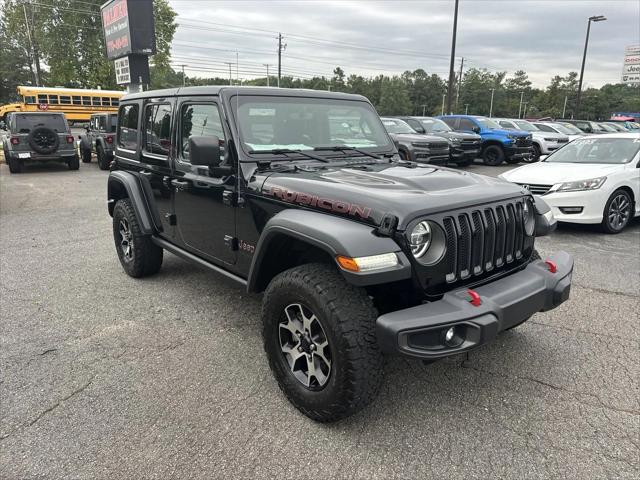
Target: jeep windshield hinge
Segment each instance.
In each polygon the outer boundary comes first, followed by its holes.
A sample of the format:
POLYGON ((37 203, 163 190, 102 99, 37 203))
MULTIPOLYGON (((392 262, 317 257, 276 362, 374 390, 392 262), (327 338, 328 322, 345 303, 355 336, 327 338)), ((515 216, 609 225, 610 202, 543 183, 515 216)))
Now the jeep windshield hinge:
POLYGON ((377 233, 382 236, 392 236, 395 231, 396 227, 398 223, 398 218, 394 215, 387 213, 383 218, 380 225, 377 230, 377 233))

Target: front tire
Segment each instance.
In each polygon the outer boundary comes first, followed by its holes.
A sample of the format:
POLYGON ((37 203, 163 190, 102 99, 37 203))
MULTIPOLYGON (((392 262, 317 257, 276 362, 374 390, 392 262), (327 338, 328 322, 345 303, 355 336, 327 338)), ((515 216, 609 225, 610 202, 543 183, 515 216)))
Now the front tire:
POLYGON ((622 189, 618 189, 610 196, 605 206, 603 213, 603 219, 601 225, 602 229, 605 233, 614 234, 620 233, 626 227, 630 220, 632 215, 632 199, 628 192, 622 189))
POLYGON ((115 245, 121 265, 128 275, 135 278, 143 277, 157 273, 161 267, 163 259, 163 249, 153 243, 149 235, 144 235, 141 230, 131 201, 127 198, 118 201, 114 207, 113 216, 113 232, 115 245))
POLYGON ((489 145, 483 150, 482 157, 485 165, 492 166, 498 166, 502 164, 505 158, 505 155, 503 150, 500 146, 496 145, 489 145))
POLYGON ((290 269, 276 276, 267 287, 263 300, 262 314, 264 347, 273 373, 281 390, 293 405, 308 417, 319 422, 332 422, 349 416, 367 406, 377 395, 382 378, 383 359, 377 343, 375 328, 377 312, 366 292, 347 283, 334 267, 323 264, 307 264, 290 269))
POLYGON ((98 165, 101 170, 108 170, 110 165, 110 162, 108 157, 104 151, 103 147, 99 145, 97 147, 97 159, 98 165))
POLYGON ((531 156, 524 159, 525 164, 526 163, 534 163, 539 161, 541 155, 541 151, 540 147, 536 144, 534 143, 532 146, 532 154, 531 156))
POLYGON ((78 155, 75 155, 73 158, 68 161, 68 166, 69 170, 78 170, 80 165, 80 163, 78 155))

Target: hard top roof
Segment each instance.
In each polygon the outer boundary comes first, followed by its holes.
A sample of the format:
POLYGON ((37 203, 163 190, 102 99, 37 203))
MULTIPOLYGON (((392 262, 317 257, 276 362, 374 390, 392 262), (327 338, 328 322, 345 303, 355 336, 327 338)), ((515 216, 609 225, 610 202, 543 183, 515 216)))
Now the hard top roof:
POLYGON ((211 86, 201 86, 181 87, 168 89, 152 90, 138 93, 128 94, 121 98, 121 102, 132 100, 150 98, 161 98, 177 96, 208 96, 224 94, 231 95, 237 92, 239 95, 246 96, 261 95, 297 97, 332 98, 350 100, 363 100, 368 101, 364 96, 339 92, 332 92, 323 90, 299 89, 268 87, 244 86, 217 86, 213 85, 211 86))

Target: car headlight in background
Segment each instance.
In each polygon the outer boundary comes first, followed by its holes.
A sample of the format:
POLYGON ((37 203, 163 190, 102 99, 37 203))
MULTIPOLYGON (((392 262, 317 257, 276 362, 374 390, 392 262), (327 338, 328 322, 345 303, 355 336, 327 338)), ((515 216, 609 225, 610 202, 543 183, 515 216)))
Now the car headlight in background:
POLYGON ((555 191, 559 192, 578 191, 593 190, 600 188, 605 182, 607 177, 598 177, 598 178, 569 182, 561 183, 555 191))
POLYGON ((446 241, 443 229, 433 222, 429 221, 422 221, 415 225, 408 235, 409 246, 414 257, 418 262, 424 265, 432 265, 438 262, 443 256, 446 250, 446 241))
POLYGON ((529 199, 524 202, 523 210, 524 224, 525 232, 528 236, 532 236, 535 231, 535 226, 536 222, 535 217, 535 212, 533 203, 529 199))
POLYGON ((551 142, 558 142, 558 139, 556 138, 544 138, 544 141, 551 142))

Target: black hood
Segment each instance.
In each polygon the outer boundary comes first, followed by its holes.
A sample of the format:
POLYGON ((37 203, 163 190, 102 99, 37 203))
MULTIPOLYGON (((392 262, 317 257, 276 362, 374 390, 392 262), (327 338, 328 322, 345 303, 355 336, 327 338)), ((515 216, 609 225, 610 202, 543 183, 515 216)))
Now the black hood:
POLYGON ((316 210, 335 214, 377 226, 387 213, 398 217, 398 230, 404 230, 407 223, 420 216, 526 195, 526 191, 515 185, 502 180, 437 166, 412 164, 412 169, 401 163, 382 163, 356 167, 327 166, 294 171, 254 173, 252 188, 266 197, 316 210))

